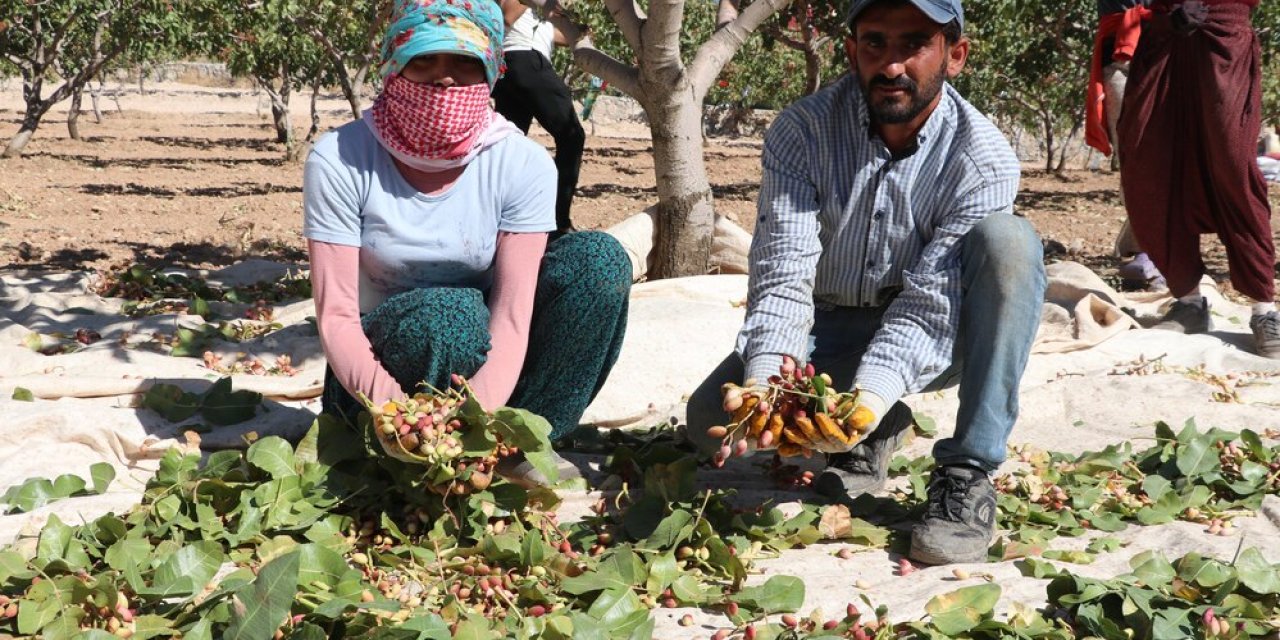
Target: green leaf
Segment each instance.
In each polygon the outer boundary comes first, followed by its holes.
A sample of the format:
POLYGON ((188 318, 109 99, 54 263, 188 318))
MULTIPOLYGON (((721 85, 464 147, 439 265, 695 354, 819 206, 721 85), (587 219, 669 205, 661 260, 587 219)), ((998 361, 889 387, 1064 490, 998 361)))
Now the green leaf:
POLYGON ((658 555, 650 562, 648 578, 646 582, 646 590, 650 593, 659 593, 668 587, 680 576, 681 570, 673 553, 668 552, 658 555))
POLYGON ((0 584, 4 584, 12 580, 27 580, 34 576, 38 573, 31 569, 26 560, 22 555, 14 551, 4 550, 0 550, 0 584))
POLYGON ((1116 551, 1127 544, 1118 538, 1108 536, 1095 539, 1088 544, 1086 551, 1093 553, 1107 553, 1116 551))
POLYGON ((934 597, 925 605, 926 612, 930 614, 932 623, 941 632, 949 636, 956 636, 973 628, 992 612, 1001 594, 1001 588, 995 584, 984 584, 967 587, 934 597))
POLYGON ((57 497, 62 498, 69 497, 84 493, 86 488, 86 483, 82 478, 69 474, 65 474, 55 478, 53 485, 53 492, 57 497))
POLYGON ((262 394, 246 390, 232 391, 232 379, 224 376, 200 397, 200 413, 203 418, 216 425, 224 426, 241 423, 253 418, 262 400, 262 394))
POLYGON ((648 611, 634 591, 629 589, 609 589, 600 594, 586 612, 617 633, 625 634, 642 622, 648 617, 648 611))
POLYGON ((299 553, 295 551, 276 558, 262 567, 257 577, 252 583, 237 590, 233 597, 231 620, 224 637, 233 640, 264 640, 271 637, 288 615, 296 593, 299 571, 299 553))
POLYGON ((1234 564, 1239 578, 1242 584, 1255 592, 1263 595, 1280 593, 1280 565, 1271 565, 1256 548, 1250 547, 1242 552, 1234 564))
POLYGON ((200 409, 200 398, 194 394, 183 391, 179 386, 168 384, 155 384, 143 394, 142 406, 152 410, 171 422, 181 422, 193 416, 200 409))
POLYGON ((153 588, 145 593, 159 597, 184 596, 199 592, 214 576, 225 558, 220 542, 207 541, 198 541, 183 547, 163 560, 156 569, 153 579, 153 588))
POLYGON ((1172 488, 1172 483, 1167 479, 1162 476, 1156 475, 1146 476, 1142 484, 1142 489, 1153 502, 1159 501, 1161 497, 1172 488))
POLYGON ((1052 550, 1048 550, 1042 554, 1044 558, 1051 560, 1055 560, 1077 564, 1091 564, 1095 559, 1094 555, 1086 551, 1052 550))
POLYGON ((685 529, 694 519, 693 514, 684 509, 677 509, 660 521, 657 526, 644 542, 646 548, 656 550, 671 549, 683 538, 690 534, 685 529))
POLYGON ((1205 436, 1198 436, 1179 446, 1176 461, 1177 468, 1183 475, 1193 478, 1213 470, 1218 464, 1217 450, 1213 447, 1209 438, 1205 436))
POLYGON ((90 470, 90 474, 93 486, 93 491, 96 495, 105 493, 117 475, 114 466, 108 463, 101 462, 91 465, 90 470))
POLYGON ((797 611, 804 604, 805 586, 799 577, 778 575, 770 577, 764 584, 745 588, 730 599, 746 607, 760 611, 766 614, 797 611))
POLYGON ((681 576, 672 582, 671 587, 674 596, 679 602, 694 605, 698 605, 708 602, 718 595, 702 585, 696 577, 687 574, 681 576))
POLYGON ((1241 434, 1241 439, 1252 455, 1266 463, 1270 463, 1276 454, 1269 448, 1265 446, 1257 433, 1248 429, 1244 429, 1241 434))
POLYGON ((33 402, 35 399, 34 394, 28 389, 21 387, 15 387, 11 397, 13 400, 18 401, 33 402))
POLYGON ((917 434, 923 437, 930 438, 936 437, 938 429, 935 420, 926 414, 919 412, 913 412, 913 416, 915 427, 917 434))
POLYGON ((630 588, 645 581, 647 577, 647 569, 633 551, 628 548, 620 547, 611 552, 594 570, 590 570, 580 576, 567 578, 562 581, 561 587, 565 592, 577 595, 617 588, 630 588))
POLYGON ((275 436, 270 436, 259 440, 249 447, 244 458, 251 464, 265 471, 272 477, 276 479, 297 475, 293 450, 289 443, 282 438, 275 436))
POLYGON ((73 529, 62 522, 56 514, 51 514, 40 534, 38 539, 36 557, 43 565, 52 561, 64 559, 74 533, 73 529))
POLYGON ((200 316, 207 321, 214 317, 208 302, 198 296, 194 296, 190 301, 188 305, 188 313, 200 316))
POLYGON ((52 482, 43 478, 29 479, 16 487, 11 487, 0 499, 7 507, 5 511, 6 514, 29 512, 57 499, 52 482))
POLYGON ((1130 560, 1133 575, 1149 587, 1157 588, 1170 583, 1177 574, 1173 566, 1161 552, 1153 550, 1141 553, 1130 560))

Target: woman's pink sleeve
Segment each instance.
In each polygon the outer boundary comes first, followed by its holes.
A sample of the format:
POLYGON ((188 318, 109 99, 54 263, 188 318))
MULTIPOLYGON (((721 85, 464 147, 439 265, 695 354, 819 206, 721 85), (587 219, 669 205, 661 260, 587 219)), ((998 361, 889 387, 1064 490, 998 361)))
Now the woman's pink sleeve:
POLYGON ((308 240, 311 264, 311 278, 321 344, 329 365, 340 384, 355 398, 362 393, 374 402, 380 403, 406 395, 396 381, 383 367, 377 359, 360 323, 358 292, 359 247, 308 240))
POLYGON ((489 328, 491 345, 486 362, 471 379, 470 384, 476 398, 484 408, 490 410, 507 404, 518 381, 526 356, 538 277, 548 238, 547 233, 517 233, 501 232, 498 237, 494 265, 493 284, 488 305, 490 310, 489 328))

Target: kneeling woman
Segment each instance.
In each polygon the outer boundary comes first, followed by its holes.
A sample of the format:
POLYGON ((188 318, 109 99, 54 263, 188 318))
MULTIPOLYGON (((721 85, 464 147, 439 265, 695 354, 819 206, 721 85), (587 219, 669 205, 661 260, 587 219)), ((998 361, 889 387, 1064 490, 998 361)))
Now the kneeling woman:
MULTIPOLYGON (((353 397, 362 393, 375 403, 403 397, 423 381, 444 389, 452 372, 468 377, 476 399, 488 410, 504 405, 531 410, 550 421, 554 440, 575 427, 617 358, 625 328, 631 268, 623 248, 610 236, 596 232, 573 233, 548 242, 548 232, 555 230, 556 169, 547 151, 490 109, 489 94, 501 71, 503 23, 498 3, 399 0, 382 47, 383 90, 362 118, 320 138, 306 163, 304 177, 304 234, 308 239, 321 344, 329 362, 322 410, 352 419, 359 408, 353 397)), ((513 479, 537 482, 537 475, 526 463, 513 479)))

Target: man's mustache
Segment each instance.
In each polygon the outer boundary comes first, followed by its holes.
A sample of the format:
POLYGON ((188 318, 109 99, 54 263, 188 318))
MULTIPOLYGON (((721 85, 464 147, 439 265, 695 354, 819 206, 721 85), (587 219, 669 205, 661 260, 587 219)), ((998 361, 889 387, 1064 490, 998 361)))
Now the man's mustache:
POLYGON ((888 89, 897 89, 906 90, 911 93, 915 93, 918 87, 916 82, 904 75, 898 76, 897 78, 891 79, 883 75, 877 75, 870 80, 869 87, 883 86, 888 89))

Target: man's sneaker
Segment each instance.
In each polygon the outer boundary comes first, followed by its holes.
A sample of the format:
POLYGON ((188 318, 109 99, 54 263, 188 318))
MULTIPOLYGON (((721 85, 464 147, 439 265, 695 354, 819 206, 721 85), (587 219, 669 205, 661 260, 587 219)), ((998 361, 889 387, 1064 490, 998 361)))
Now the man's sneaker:
POLYGON ((556 483, 551 483, 547 477, 533 466, 526 458, 523 452, 501 459, 497 464, 494 470, 497 474, 516 485, 526 488, 546 487, 583 477, 580 470, 571 462, 552 451, 550 455, 559 473, 559 477, 556 483))
POLYGON ((924 519, 913 527, 909 556, 912 560, 931 565, 985 561, 995 527, 996 503, 995 489, 986 472, 967 465, 952 465, 937 468, 933 471, 927 486, 928 499, 924 519))
POLYGON ((834 498, 848 496, 852 498, 881 489, 887 480, 889 461, 908 435, 914 421, 911 411, 905 404, 897 402, 886 414, 879 427, 865 440, 848 452, 828 455, 827 467, 817 478, 814 486, 819 493, 834 498))
POLYGON ((1175 299, 1172 305, 1159 322, 1151 328, 1188 334, 1203 333, 1212 330, 1212 324, 1207 299, 1202 299, 1197 303, 1189 303, 1175 299))
POLYGON ((1265 358, 1280 359, 1280 312, 1274 310, 1262 315, 1254 315, 1251 319, 1249 324, 1253 334, 1257 353, 1265 358))

